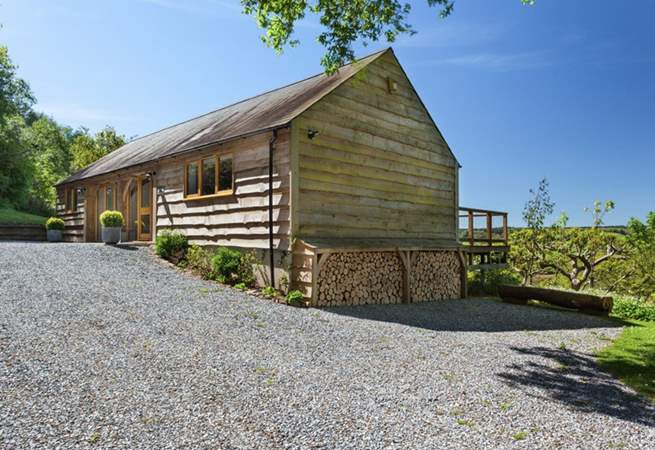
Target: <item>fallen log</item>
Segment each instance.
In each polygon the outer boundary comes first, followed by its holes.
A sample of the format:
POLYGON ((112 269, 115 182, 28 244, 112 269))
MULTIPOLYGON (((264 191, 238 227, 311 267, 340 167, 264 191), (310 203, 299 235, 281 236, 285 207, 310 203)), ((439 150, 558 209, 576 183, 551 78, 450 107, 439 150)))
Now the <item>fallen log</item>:
POLYGON ((587 313, 607 315, 611 312, 613 305, 613 301, 612 297, 606 297, 582 293, 552 289, 523 286, 500 285, 498 288, 499 295, 503 301, 516 304, 525 304, 530 300, 536 300, 567 308, 577 309, 587 313))

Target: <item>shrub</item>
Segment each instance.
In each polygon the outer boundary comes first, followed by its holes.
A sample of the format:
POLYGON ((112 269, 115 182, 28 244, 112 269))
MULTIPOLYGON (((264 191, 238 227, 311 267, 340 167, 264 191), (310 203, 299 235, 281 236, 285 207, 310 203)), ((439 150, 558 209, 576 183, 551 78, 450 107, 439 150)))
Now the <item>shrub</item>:
POLYGON ((60 218, 56 217, 50 217, 46 222, 46 229, 49 230, 64 230, 65 226, 65 222, 60 218))
POLYGON ((117 211, 106 210, 108 211, 103 212, 100 217, 100 221, 103 226, 107 228, 114 227, 122 227, 124 223, 124 219, 122 213, 117 211))
POLYGON ((211 261, 212 253, 197 245, 193 245, 188 248, 186 255, 186 267, 198 273, 202 277, 206 279, 213 279, 214 277, 211 261))
POLYGON ((252 258, 248 255, 232 249, 221 247, 212 258, 211 265, 216 278, 219 282, 234 285, 239 283, 243 283, 248 286, 254 282, 254 273, 252 265, 252 258))
POLYGON ((234 288, 238 290, 243 291, 247 290, 247 287, 245 283, 236 283, 238 284, 234 285, 234 288))
POLYGON ((165 230, 158 234, 155 240, 155 249, 158 256, 176 263, 183 259, 188 248, 188 241, 186 236, 179 232, 169 230, 165 230))
POLYGON ((304 302, 305 302, 303 293, 298 290, 294 290, 289 292, 286 296, 286 302, 288 305, 297 306, 304 306, 304 302))
POLYGON ((654 305, 628 297, 614 296, 614 303, 612 311, 612 315, 622 319, 628 319, 646 321, 655 321, 655 305, 654 305))
POLYGON ((472 272, 468 274, 469 290, 472 294, 481 295, 498 295, 498 286, 503 284, 512 285, 518 285, 521 281, 519 276, 510 269, 498 269, 496 270, 490 270, 485 273, 484 281, 483 283, 481 271, 472 272))
POLYGON ((270 286, 266 286, 261 289, 261 293, 264 297, 269 298, 273 298, 277 297, 278 293, 276 289, 270 286))

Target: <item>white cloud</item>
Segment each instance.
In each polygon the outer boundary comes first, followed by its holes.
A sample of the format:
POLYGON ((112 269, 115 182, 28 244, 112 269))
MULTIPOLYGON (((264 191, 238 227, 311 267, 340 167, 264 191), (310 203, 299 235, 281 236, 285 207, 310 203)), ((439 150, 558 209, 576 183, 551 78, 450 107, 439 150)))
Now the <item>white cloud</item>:
POLYGON ((497 53, 480 53, 457 56, 435 60, 428 60, 418 65, 442 65, 463 66, 495 71, 506 71, 527 70, 540 68, 552 65, 553 61, 549 56, 549 52, 543 51, 501 54, 497 53))

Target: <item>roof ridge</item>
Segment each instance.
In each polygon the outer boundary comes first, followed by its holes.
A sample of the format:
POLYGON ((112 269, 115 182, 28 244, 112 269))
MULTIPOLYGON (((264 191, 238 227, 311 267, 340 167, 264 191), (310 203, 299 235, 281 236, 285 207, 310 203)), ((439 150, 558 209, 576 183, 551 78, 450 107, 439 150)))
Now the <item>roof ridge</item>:
MULTIPOLYGON (((321 72, 276 88, 274 88, 221 107, 211 111, 165 127, 136 138, 127 143, 126 145, 155 134, 195 120, 208 116, 227 108, 232 107, 245 102, 292 86, 312 79, 318 77, 325 75, 325 72, 321 72)), ((363 60, 392 49, 390 46, 359 58, 349 63, 339 67, 337 71, 346 67, 351 66, 363 60)))

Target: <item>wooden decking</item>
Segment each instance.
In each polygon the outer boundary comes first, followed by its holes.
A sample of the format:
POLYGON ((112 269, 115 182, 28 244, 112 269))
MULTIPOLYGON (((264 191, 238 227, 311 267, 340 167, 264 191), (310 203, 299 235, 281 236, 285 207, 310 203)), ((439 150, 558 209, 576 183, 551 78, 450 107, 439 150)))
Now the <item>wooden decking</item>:
POLYGON ((460 242, 466 257, 469 270, 487 270, 507 267, 507 259, 509 251, 508 212, 459 207, 460 229, 460 242), (462 229, 461 224, 463 218, 467 226, 462 229))

